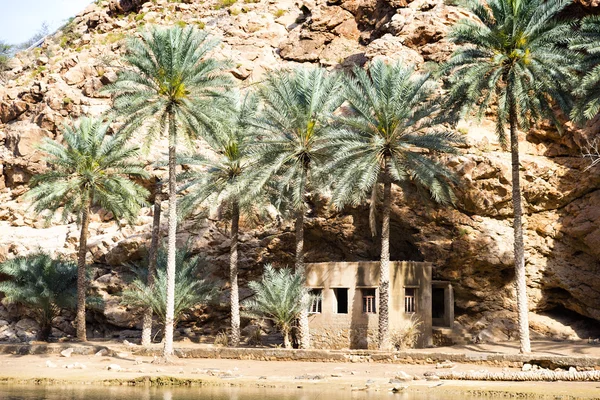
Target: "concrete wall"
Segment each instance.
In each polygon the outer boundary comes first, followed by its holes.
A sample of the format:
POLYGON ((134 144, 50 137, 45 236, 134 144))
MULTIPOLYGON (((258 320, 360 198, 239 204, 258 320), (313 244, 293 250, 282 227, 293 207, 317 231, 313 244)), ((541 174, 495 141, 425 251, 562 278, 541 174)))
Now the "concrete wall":
MULTIPOLYGON (((363 313, 362 289, 376 289, 379 283, 379 262, 340 262, 336 263, 321 263, 307 264, 307 287, 322 289, 322 313, 310 314, 309 318, 312 346, 316 348, 325 348, 336 349, 351 348, 355 349, 366 348, 377 349, 378 313, 363 313), (348 314, 336 313, 336 299, 334 288, 348 288, 348 314)), ((416 291, 416 315, 423 323, 421 327, 422 334, 419 346, 431 346, 431 264, 416 262, 390 262, 390 330, 400 330, 413 313, 404 313, 405 287, 414 287, 416 291)), ((376 290, 376 304, 379 305, 379 291, 376 290)))

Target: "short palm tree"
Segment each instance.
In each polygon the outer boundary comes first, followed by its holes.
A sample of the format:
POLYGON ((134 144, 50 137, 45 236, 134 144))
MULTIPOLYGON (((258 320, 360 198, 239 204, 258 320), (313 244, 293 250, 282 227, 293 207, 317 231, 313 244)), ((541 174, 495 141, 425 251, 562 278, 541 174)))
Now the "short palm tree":
POLYGON ((564 0, 469 0, 463 3, 475 18, 461 20, 455 26, 450 35, 451 40, 462 46, 454 53, 444 68, 449 74, 448 112, 452 112, 461 117, 470 110, 475 109, 481 118, 493 104, 497 133, 501 143, 506 143, 505 126, 509 127, 510 148, 512 161, 512 187, 515 271, 519 325, 520 349, 523 353, 530 352, 522 215, 518 128, 529 129, 530 122, 545 118, 557 121, 554 109, 557 105, 568 114, 572 103, 570 94, 575 80, 572 68, 576 64, 577 56, 567 49, 566 44, 573 35, 571 26, 556 16, 572 1, 564 0))
POLYGON ((580 69, 587 72, 583 76, 575 92, 578 98, 578 100, 571 114, 576 121, 580 122, 594 118, 600 111, 600 16, 587 16, 582 19, 578 34, 570 43, 570 48, 576 51, 584 53, 580 69))
POLYGON ((169 167, 168 256, 167 314, 163 355, 167 357, 173 354, 173 319, 175 272, 177 215, 176 164, 176 151, 178 140, 182 138, 189 142, 203 131, 211 129, 214 117, 226 107, 217 101, 231 83, 229 76, 224 73, 225 63, 208 57, 210 51, 217 45, 216 41, 209 39, 206 33, 188 27, 152 28, 142 33, 140 38, 131 38, 127 43, 127 51, 123 59, 127 67, 119 73, 117 81, 105 90, 114 94, 113 114, 124 118, 124 133, 140 129, 144 131, 147 147, 163 132, 167 133, 169 144, 169 167))
POLYGON ((55 211, 62 209, 62 217, 65 221, 69 215, 75 214, 81 227, 78 256, 77 307, 77 338, 82 341, 86 341, 85 304, 87 286, 86 277, 86 257, 89 217, 92 206, 99 206, 113 214, 115 218, 126 218, 130 223, 136 219, 148 193, 143 187, 132 181, 129 177, 147 177, 147 174, 138 162, 138 148, 127 145, 126 136, 108 136, 109 123, 104 123, 100 120, 83 117, 74 127, 66 126, 63 130, 64 145, 47 138, 39 148, 49 156, 44 160, 51 166, 50 170, 33 177, 30 184, 32 188, 27 194, 27 198, 33 201, 35 211, 40 213, 50 211, 47 215, 49 220, 55 211))
MULTIPOLYGON (((252 152, 256 162, 253 168, 251 189, 260 190, 270 183, 280 195, 279 202, 287 202, 295 215, 296 244, 295 269, 304 276, 304 229, 305 203, 308 193, 321 187, 313 171, 324 164, 329 156, 328 144, 325 136, 333 111, 339 107, 342 101, 339 75, 330 74, 320 68, 299 68, 294 70, 280 70, 269 75, 257 92, 263 104, 260 116, 255 121, 255 127, 259 128, 263 137, 253 145, 252 152)), ((309 348, 308 309, 300 315, 300 348, 309 348)))
MULTIPOLYGON (((391 190, 393 184, 401 184, 411 181, 428 190, 434 200, 443 203, 451 202, 453 198, 450 182, 452 174, 432 156, 439 153, 456 153, 455 144, 459 141, 455 135, 443 129, 438 122, 439 108, 434 95, 439 86, 426 74, 416 74, 412 66, 404 67, 401 63, 387 64, 376 60, 367 71, 355 67, 353 76, 348 78, 346 84, 346 99, 350 106, 350 112, 337 118, 338 129, 331 132, 330 139, 335 149, 335 159, 324 168, 330 172, 333 181, 332 202, 338 209, 348 204, 358 205, 377 190, 378 184, 383 183, 383 204, 381 238, 381 260, 379 290, 379 346, 383 349, 390 349, 389 322, 389 262, 390 258, 389 243, 390 212, 392 199, 391 190)), ((371 201, 371 207, 375 208, 375 201, 371 201)))
MULTIPOLYGON (((198 305, 208 303, 216 295, 216 288, 213 283, 205 279, 208 273, 208 264, 205 259, 198 255, 192 255, 187 245, 179 248, 176 253, 175 294, 174 309, 174 328, 181 318, 185 316, 186 312, 198 305)), ((138 275, 129 288, 122 293, 122 304, 142 309, 150 308, 164 326, 167 314, 166 299, 168 252, 163 248, 159 248, 156 255, 156 278, 152 286, 147 283, 148 269, 143 266, 132 266, 133 271, 138 275)))
POLYGON ((276 270, 270 265, 266 265, 261 281, 250 282, 249 286, 255 293, 254 297, 244 302, 245 314, 252 318, 265 318, 273 321, 282 334, 285 348, 291 348, 290 334, 295 322, 299 317, 303 310, 308 308, 310 297, 306 287, 304 274, 299 271, 293 272, 287 268, 276 270))
POLYGON ((250 163, 249 144, 250 139, 248 119, 253 117, 256 107, 256 100, 254 96, 249 95, 242 98, 238 96, 231 99, 235 105, 232 111, 227 115, 228 119, 220 122, 219 129, 203 136, 212 151, 211 155, 199 154, 179 159, 182 164, 201 167, 200 170, 189 170, 180 175, 179 179, 185 182, 181 190, 189 190, 181 202, 181 214, 185 215, 194 209, 200 206, 218 207, 225 206, 229 208, 231 221, 230 252, 230 280, 231 292, 230 296, 231 320, 231 342, 232 346, 238 346, 240 341, 240 321, 238 275, 238 239, 240 212, 244 210, 252 210, 257 203, 257 198, 247 196, 247 189, 243 177, 250 163))
POLYGON ((64 309, 70 310, 75 309, 77 302, 77 263, 60 258, 54 259, 45 253, 37 253, 26 256, 18 257, 0 264, 0 272, 10 277, 10 281, 0 282, 0 290, 4 295, 4 302, 21 304, 32 310, 36 320, 39 324, 38 340, 47 341, 52 329, 52 320, 64 309))

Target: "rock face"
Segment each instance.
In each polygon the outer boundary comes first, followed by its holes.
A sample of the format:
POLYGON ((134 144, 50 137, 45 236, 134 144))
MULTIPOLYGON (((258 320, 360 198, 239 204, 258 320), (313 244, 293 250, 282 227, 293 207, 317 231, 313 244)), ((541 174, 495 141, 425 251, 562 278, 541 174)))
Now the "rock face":
MULTIPOLYGON (((110 100, 99 90, 116 79, 125 36, 134 35, 141 24, 194 24, 222 40, 214 56, 233 59, 231 74, 245 84, 258 82, 267 70, 304 64, 320 64, 335 70, 365 64, 374 59, 401 60, 422 70, 447 59, 455 47, 445 39, 451 25, 468 14, 442 0, 292 0, 239 2, 228 8, 217 7, 217 1, 106 0, 90 5, 65 28, 33 52, 19 54, 0 89, 0 232, 0 260, 41 249, 74 256, 79 232, 73 221, 52 220, 49 226, 33 214, 23 198, 30 177, 47 167, 35 147, 45 138, 61 140, 60 127, 66 122, 85 114, 98 115, 110 107, 110 100)), ((442 208, 414 193, 395 190, 391 230, 393 260, 426 260, 434 263, 434 279, 450 280, 455 288, 457 321, 474 334, 493 338, 513 338, 516 310, 514 302, 510 180, 510 155, 499 147, 491 120, 478 125, 466 121, 459 129, 468 143, 459 155, 447 161, 460 178, 455 208, 442 208)), ((525 240, 530 306, 536 331, 556 337, 561 336, 560 321, 589 318, 592 326, 600 320, 600 288, 598 260, 600 253, 600 171, 580 157, 580 145, 585 142, 585 133, 571 129, 562 137, 546 125, 522 135, 522 178, 525 219, 525 240)), ((90 225, 88 257, 97 267, 93 286, 108 306, 91 312, 90 321, 96 336, 112 336, 114 329, 139 327, 139 322, 117 300, 125 278, 123 263, 140 258, 150 237, 151 209, 144 209, 135 226, 130 226, 97 209, 90 225)), ((324 199, 312 198, 306 233, 307 262, 378 260, 379 240, 369 235, 366 206, 333 213, 324 199)), ((275 217, 258 222, 251 218, 242 221, 240 261, 242 287, 261 273, 259 266, 267 262, 293 265, 294 237, 292 225, 275 217)), ((215 267, 214 278, 225 288, 228 254, 227 225, 223 222, 182 223, 179 242, 191 240, 198 251, 205 252, 215 267)), ((17 315, 0 315, 5 324, 0 323, 0 340, 20 340, 17 315)), ((53 332, 63 335, 73 334, 68 314, 57 318, 53 332)), ((569 335, 587 336, 586 324, 568 329, 569 335)), ((164 141, 148 157, 148 165, 163 152, 164 141)), ((190 320, 207 318, 198 311, 190 320)), ((164 175, 164 168, 153 172, 164 175)))

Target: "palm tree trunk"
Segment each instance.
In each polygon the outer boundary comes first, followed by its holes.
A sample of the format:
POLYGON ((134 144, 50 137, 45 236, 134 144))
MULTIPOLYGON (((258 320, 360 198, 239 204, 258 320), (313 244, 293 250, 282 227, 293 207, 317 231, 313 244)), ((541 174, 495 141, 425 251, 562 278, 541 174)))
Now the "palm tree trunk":
POLYGON ((385 161, 384 182, 384 191, 382 220, 381 243, 380 270, 379 295, 379 313, 378 328, 379 350, 388 350, 391 348, 389 334, 389 303, 390 299, 389 286, 389 278, 390 274, 389 270, 390 254, 389 248, 390 230, 391 189, 390 164, 390 160, 386 157, 385 161))
MULTIPOLYGON (((153 222, 152 235, 148 258, 148 271, 147 284, 150 290, 153 290, 154 286, 156 270, 156 257, 158 245, 160 229, 161 209, 161 197, 162 185, 159 180, 155 186, 155 196, 153 210, 153 222)), ((153 317, 152 308, 148 307, 144 312, 143 321, 142 338, 141 342, 142 346, 149 346, 152 341, 152 327, 153 317)))
POLYGON ((369 206, 369 225, 372 237, 375 237, 377 235, 376 216, 377 194, 378 190, 378 184, 376 181, 372 189, 371 194, 371 198, 369 206))
POLYGON ((166 359, 173 355, 174 306, 176 262, 176 243, 177 215, 176 206, 177 202, 176 183, 176 127, 173 113, 169 111, 168 121, 169 125, 169 188, 168 243, 167 276, 166 314, 165 319, 165 328, 163 356, 166 359))
POLYGON ((233 204, 231 228, 230 261, 230 278, 231 292, 230 296, 231 308, 231 343, 233 347, 237 347, 240 342, 240 317, 239 300, 238 277, 238 241, 239 219, 239 204, 235 200, 233 204))
POLYGON ((296 252, 295 257, 295 268, 297 272, 304 274, 305 270, 304 257, 304 249, 303 251, 304 243, 304 209, 297 211, 296 215, 295 226, 296 252))
POLYGON ((284 328, 282 328, 281 331, 283 336, 284 346, 286 349, 292 348, 290 337, 290 333, 288 329, 284 328))
POLYGON ((531 351, 529 335, 528 312, 528 301, 526 291, 526 276, 524 254, 524 244, 522 222, 522 205, 521 200, 520 177, 519 145, 518 140, 516 112, 514 101, 511 101, 509 113, 512 168, 512 190, 513 212, 514 220, 513 222, 514 240, 515 275, 517 294, 518 322, 519 327, 520 353, 528 353, 531 351))
MULTIPOLYGON (((305 278, 304 249, 303 251, 304 243, 304 207, 302 206, 301 210, 297 211, 295 224, 296 240, 296 252, 295 269, 305 278)), ((299 328, 298 333, 299 347, 302 349, 306 349, 310 348, 310 331, 308 321, 308 309, 302 308, 299 317, 299 328)), ((302 302, 307 304, 307 299, 303 297, 302 302)), ((308 296, 307 292, 304 296, 308 296)))
POLYGON ((52 305, 48 308, 43 308, 37 316, 37 321, 39 322, 40 328, 37 334, 37 340, 41 341, 45 341, 47 342, 52 330, 52 320, 54 317, 55 313, 52 312, 52 305))
POLYGON ((86 293, 87 289, 86 274, 86 259, 87 241, 89 222, 89 217, 90 199, 88 194, 84 201, 84 206, 81 217, 81 228, 79 245, 78 258, 77 283, 77 313, 76 317, 77 337, 79 341, 87 341, 86 330, 86 293))

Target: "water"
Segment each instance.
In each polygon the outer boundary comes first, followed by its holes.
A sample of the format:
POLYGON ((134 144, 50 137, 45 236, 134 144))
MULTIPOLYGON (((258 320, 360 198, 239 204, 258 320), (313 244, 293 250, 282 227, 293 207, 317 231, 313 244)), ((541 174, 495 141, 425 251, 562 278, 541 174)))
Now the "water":
POLYGON ((355 391, 306 388, 291 389, 220 387, 164 388, 138 387, 58 386, 0 386, 0 399, 5 400, 145 400, 304 400, 374 400, 379 399, 402 400, 432 400, 442 398, 449 399, 447 396, 405 393, 394 394, 384 391, 355 391))

